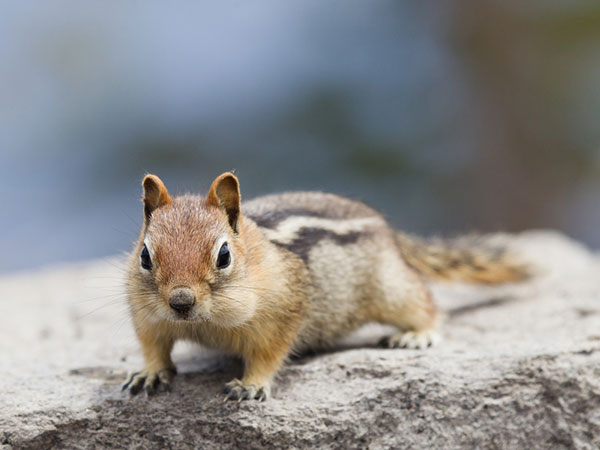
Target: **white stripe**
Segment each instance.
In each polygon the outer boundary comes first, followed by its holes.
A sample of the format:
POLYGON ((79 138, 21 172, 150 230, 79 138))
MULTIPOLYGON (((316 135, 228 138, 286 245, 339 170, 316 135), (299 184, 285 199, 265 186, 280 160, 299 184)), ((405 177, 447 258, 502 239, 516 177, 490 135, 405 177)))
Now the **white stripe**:
POLYGON ((370 225, 374 225, 380 223, 380 218, 375 216, 373 217, 359 218, 340 220, 301 216, 292 216, 279 223, 276 229, 262 229, 268 239, 275 240, 279 243, 284 244, 291 244, 297 236, 300 229, 305 228, 317 228, 333 232, 337 234, 344 234, 357 231, 362 231, 370 225))
POLYGON ((153 261, 155 256, 154 248, 153 247, 151 238, 147 233, 146 236, 144 238, 144 243, 150 255, 151 260, 153 261))

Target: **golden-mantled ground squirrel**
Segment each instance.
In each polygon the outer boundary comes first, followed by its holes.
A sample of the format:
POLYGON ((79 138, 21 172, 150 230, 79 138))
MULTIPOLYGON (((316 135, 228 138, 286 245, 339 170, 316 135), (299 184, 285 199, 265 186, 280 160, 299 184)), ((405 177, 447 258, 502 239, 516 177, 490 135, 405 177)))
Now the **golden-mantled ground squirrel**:
POLYGON ((141 234, 129 261, 127 289, 133 323, 144 353, 145 369, 131 375, 123 387, 135 395, 143 388, 148 394, 168 388, 176 369, 170 356, 175 340, 189 340, 241 357, 244 362, 244 376, 225 384, 226 399, 267 399, 274 376, 290 354, 325 348, 364 324, 374 322, 393 325, 400 330, 384 342, 389 347, 425 348, 438 342, 439 314, 422 277, 489 283, 520 280, 528 275, 525 267, 511 257, 502 246, 493 246, 484 238, 425 243, 392 229, 381 215, 363 203, 320 192, 299 192, 261 197, 242 205, 238 180, 232 173, 224 173, 214 180, 206 197, 188 195, 172 198, 161 180, 155 175, 147 175, 143 181, 144 221, 141 234))

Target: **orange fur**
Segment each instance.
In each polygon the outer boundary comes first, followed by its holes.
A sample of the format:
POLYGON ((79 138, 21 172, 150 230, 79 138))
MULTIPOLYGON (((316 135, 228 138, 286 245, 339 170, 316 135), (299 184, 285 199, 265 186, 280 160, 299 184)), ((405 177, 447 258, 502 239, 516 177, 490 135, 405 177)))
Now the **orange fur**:
POLYGON ((172 199, 162 181, 157 176, 149 174, 144 179, 142 183, 144 190, 143 201, 145 208, 145 217, 148 218, 153 211, 158 208, 172 204, 172 199))
POLYGON ((397 243, 407 263, 420 273, 432 279, 461 281, 490 284, 495 284, 512 281, 522 281, 530 276, 529 269, 513 255, 505 249, 503 245, 489 241, 500 236, 466 236, 453 240, 436 239, 429 242, 400 233, 396 234, 397 243))
POLYGON ((229 398, 266 398, 270 392, 271 381, 289 354, 331 346, 339 338, 368 322, 375 321, 396 326, 400 331, 387 342, 390 347, 425 347, 436 342, 439 313, 420 275, 485 282, 495 282, 518 279, 521 267, 504 253, 483 245, 457 247, 426 245, 391 229, 380 214, 361 203, 324 193, 291 193, 265 197, 248 203, 242 210, 239 181, 228 171, 215 179, 206 197, 190 196, 171 197, 161 180, 152 174, 143 178, 144 225, 129 262, 127 290, 133 322, 146 362, 145 369, 132 375, 126 385, 134 394, 143 387, 149 394, 158 386, 167 386, 175 367, 169 355, 175 341, 186 339, 242 357, 244 361, 244 376, 225 385, 229 398), (174 292, 186 292, 192 302, 183 312, 170 303, 174 292), (218 262, 224 248, 228 257, 227 264, 218 262), (142 248, 148 261, 140 263, 142 248))

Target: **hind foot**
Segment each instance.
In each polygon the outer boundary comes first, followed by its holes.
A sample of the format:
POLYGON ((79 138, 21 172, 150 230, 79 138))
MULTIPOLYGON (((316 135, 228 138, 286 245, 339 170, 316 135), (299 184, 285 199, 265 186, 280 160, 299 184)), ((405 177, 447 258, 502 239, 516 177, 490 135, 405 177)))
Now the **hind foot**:
POLYGON ((431 347, 437 344, 441 341, 441 335, 435 330, 428 329, 430 330, 412 331, 402 332, 386 338, 381 341, 381 345, 388 348, 425 349, 423 348, 431 347))

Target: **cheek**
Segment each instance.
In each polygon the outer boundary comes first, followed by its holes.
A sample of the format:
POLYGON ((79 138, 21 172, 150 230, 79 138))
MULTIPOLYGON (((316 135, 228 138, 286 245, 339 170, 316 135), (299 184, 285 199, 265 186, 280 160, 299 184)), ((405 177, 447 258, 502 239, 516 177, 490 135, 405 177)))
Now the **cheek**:
POLYGON ((239 290, 231 289, 219 293, 215 293, 211 300, 211 312, 215 320, 226 326, 233 326, 240 325, 248 321, 254 316, 258 299, 255 294, 246 292, 239 290))

